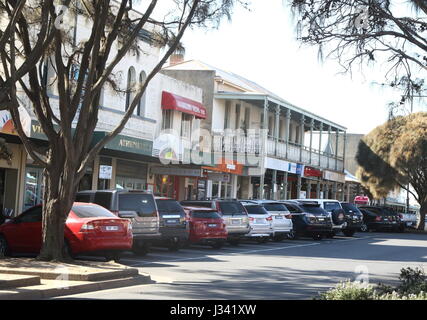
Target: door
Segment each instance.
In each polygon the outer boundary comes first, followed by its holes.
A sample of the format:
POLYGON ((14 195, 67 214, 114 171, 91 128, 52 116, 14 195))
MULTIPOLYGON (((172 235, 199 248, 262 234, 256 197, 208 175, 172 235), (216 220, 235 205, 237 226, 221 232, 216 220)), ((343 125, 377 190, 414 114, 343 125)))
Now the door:
POLYGON ((10 231, 6 236, 9 240, 10 246, 11 244, 12 251, 30 253, 39 253, 41 248, 42 242, 42 206, 38 206, 28 210, 15 219, 16 223, 12 224, 10 231))
POLYGON ((44 191, 43 180, 43 169, 34 167, 27 167, 26 170, 25 188, 24 203, 24 210, 28 209, 34 206, 42 203, 43 195, 44 191))

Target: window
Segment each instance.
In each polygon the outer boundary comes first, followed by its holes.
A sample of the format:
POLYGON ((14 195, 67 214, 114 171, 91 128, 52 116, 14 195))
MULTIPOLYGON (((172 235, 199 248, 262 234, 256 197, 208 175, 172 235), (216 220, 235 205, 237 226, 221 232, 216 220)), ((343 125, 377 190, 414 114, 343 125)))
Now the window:
POLYGON ((139 217, 150 217, 156 214, 156 207, 153 196, 148 194, 140 194, 136 193, 134 194, 131 193, 127 194, 119 194, 119 211, 136 211, 139 217))
POLYGON ((340 204, 337 202, 324 202, 323 206, 326 211, 331 212, 332 210, 341 209, 342 209, 340 204))
POLYGON ((175 213, 184 214, 183 208, 182 207, 177 200, 171 200, 167 199, 169 200, 156 200, 156 202, 159 212, 163 214, 164 213, 175 213))
POLYGON ((236 114, 235 123, 235 129, 241 129, 240 122, 241 110, 241 106, 240 104, 236 104, 236 111, 235 116, 236 114))
POLYGON ((267 215, 268 213, 264 208, 264 207, 257 205, 249 205, 251 206, 246 206, 246 211, 247 209, 248 214, 254 214, 267 215))
POLYGON ((173 123, 173 110, 163 110, 162 113, 162 130, 172 129, 173 123))
POLYGON ((245 109, 245 113, 244 120, 242 128, 246 134, 250 126, 250 108, 248 107, 246 108, 245 109))
POLYGON ((135 69, 132 67, 130 67, 128 71, 127 81, 126 94, 126 100, 125 111, 127 111, 130 107, 132 103, 135 96, 135 81, 136 83, 135 74, 135 69))
POLYGON ((105 217, 109 217, 114 218, 116 217, 113 213, 106 209, 100 206, 92 205, 78 205, 72 207, 72 211, 80 218, 84 218, 105 217))
POLYGON ((218 203, 221 210, 222 214, 229 215, 236 215, 234 214, 241 215, 245 215, 245 211, 243 205, 236 201, 234 202, 230 202, 222 201, 218 203))
POLYGON ((294 206, 290 204, 286 203, 285 205, 289 211, 289 212, 294 213, 301 213, 304 211, 300 210, 297 206, 294 206))
POLYGON ((192 115, 186 114, 187 113, 182 113, 181 128, 181 136, 189 139, 191 136, 191 135, 192 115))
POLYGON ((32 223, 41 222, 42 220, 42 207, 40 206, 38 206, 27 211, 18 218, 20 223, 32 223))
POLYGON ((91 194, 77 194, 76 197, 75 201, 78 202, 83 202, 87 203, 91 202, 91 194))
MULTIPOLYGON (((137 112, 136 114, 140 116, 145 116, 146 102, 146 92, 148 88, 146 88, 144 93, 140 99, 137 110, 137 112)), ((145 72, 143 71, 142 71, 139 76, 139 82, 141 87, 143 83, 146 80, 147 76, 145 72)))
POLYGON ((230 111, 231 107, 230 105, 230 101, 226 101, 225 107, 224 118, 224 129, 229 129, 230 127, 230 111))
POLYGON ((107 209, 111 209, 111 203, 112 193, 106 192, 96 192, 94 199, 94 203, 95 203, 102 206, 107 209))
POLYGON ((264 204, 264 208, 268 211, 283 211, 287 212, 288 211, 285 205, 281 204, 269 203, 268 204, 264 204))
POLYGON ((193 211, 191 212, 191 216, 194 218, 211 219, 218 219, 222 218, 218 215, 218 213, 214 211, 204 211, 201 210, 197 211, 193 211))
POLYGON ((274 122, 274 118, 271 114, 268 119, 268 134, 269 136, 273 136, 274 134, 274 128, 275 124, 274 122))

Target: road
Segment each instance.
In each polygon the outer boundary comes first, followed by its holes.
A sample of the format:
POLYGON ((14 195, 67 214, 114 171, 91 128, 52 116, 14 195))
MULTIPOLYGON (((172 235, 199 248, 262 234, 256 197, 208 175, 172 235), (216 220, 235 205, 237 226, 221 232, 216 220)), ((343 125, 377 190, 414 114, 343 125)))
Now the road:
POLYGON ((347 279, 354 280, 358 277, 369 277, 370 283, 386 282, 391 283, 397 280, 400 269, 404 267, 424 267, 427 271, 427 236, 422 234, 358 233, 352 238, 338 237, 331 239, 316 241, 309 239, 289 240, 259 244, 252 242, 246 242, 236 247, 226 246, 219 251, 209 247, 195 246, 175 252, 170 252, 166 249, 156 248, 145 257, 138 257, 129 253, 120 263, 139 268, 141 272, 150 274, 155 283, 57 298, 60 299, 226 299, 310 299, 319 292, 347 279))

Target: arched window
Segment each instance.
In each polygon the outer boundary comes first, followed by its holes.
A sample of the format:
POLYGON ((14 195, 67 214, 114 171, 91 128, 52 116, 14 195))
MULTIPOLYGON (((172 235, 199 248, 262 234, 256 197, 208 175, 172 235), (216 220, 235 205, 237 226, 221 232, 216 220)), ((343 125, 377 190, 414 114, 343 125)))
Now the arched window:
MULTIPOLYGON (((145 116, 146 100, 146 95, 147 87, 146 89, 143 95, 142 95, 138 105, 137 115, 141 116, 145 116)), ((141 87, 143 83, 146 80, 147 76, 145 72, 143 71, 142 71, 139 76, 139 82, 141 87)))
POLYGON ((126 112, 129 108, 135 96, 135 84, 136 80, 135 69, 132 67, 130 67, 128 71, 127 83, 126 94, 126 101, 125 110, 126 112))

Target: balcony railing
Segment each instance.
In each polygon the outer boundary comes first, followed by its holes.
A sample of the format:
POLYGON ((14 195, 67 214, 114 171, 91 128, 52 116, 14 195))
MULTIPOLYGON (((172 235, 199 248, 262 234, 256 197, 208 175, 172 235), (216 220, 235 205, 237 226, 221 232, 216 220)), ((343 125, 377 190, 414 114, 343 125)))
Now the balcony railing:
MULTIPOLYGON (((267 155, 294 162, 300 162, 309 165, 337 171, 343 171, 343 158, 334 155, 321 152, 313 148, 310 151, 310 148, 296 143, 290 142, 287 143, 281 139, 276 140, 270 137, 266 140, 265 149, 267 155)), ((215 135, 213 141, 213 146, 214 152, 243 153, 258 154, 262 152, 262 142, 259 136, 229 136, 215 135)))

